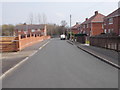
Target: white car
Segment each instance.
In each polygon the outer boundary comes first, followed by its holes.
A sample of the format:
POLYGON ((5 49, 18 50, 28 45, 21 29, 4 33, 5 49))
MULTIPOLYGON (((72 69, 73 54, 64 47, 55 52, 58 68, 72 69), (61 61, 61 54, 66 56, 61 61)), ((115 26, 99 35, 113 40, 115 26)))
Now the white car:
POLYGON ((63 40, 67 39, 66 38, 64 34, 62 34, 61 36, 60 34, 60 39, 63 40))

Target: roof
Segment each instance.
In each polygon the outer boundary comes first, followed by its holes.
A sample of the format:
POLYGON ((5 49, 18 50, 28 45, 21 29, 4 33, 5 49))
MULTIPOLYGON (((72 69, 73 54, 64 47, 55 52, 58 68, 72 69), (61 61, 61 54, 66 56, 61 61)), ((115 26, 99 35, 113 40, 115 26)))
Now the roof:
POLYGON ((115 16, 120 16, 120 8, 118 8, 118 9, 114 11, 104 18, 117 17, 115 16))
POLYGON ((87 20, 82 23, 83 24, 87 24, 93 22, 103 22, 103 20, 105 16, 102 14, 98 13, 97 15, 94 15, 87 20))
POLYGON ((80 24, 77 24, 73 26, 72 29, 77 29, 78 28, 80 24))
POLYGON ((39 30, 44 29, 44 24, 40 24, 38 25, 32 24, 34 25, 16 25, 14 29, 17 30, 22 30, 35 29, 41 29, 39 30))

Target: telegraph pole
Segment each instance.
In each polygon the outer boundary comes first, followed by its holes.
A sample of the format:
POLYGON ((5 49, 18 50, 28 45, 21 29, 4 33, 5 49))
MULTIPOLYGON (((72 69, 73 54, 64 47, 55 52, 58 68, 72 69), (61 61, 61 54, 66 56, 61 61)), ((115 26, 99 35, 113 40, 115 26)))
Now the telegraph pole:
POLYGON ((70 15, 70 40, 72 40, 72 36, 71 27, 71 13, 70 15))

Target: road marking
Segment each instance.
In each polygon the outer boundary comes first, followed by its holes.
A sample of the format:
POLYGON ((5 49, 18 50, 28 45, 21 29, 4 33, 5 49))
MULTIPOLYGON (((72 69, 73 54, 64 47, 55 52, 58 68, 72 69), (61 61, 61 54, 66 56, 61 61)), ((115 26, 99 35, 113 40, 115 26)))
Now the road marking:
POLYGON ((17 64, 4 73, 0 76, 0 80, 2 80, 4 78, 10 73, 14 70, 19 66, 21 65, 28 60, 28 58, 32 56, 38 52, 38 51, 39 50, 46 46, 50 41, 48 41, 48 42, 41 46, 37 51, 34 52, 30 55, 17 64))

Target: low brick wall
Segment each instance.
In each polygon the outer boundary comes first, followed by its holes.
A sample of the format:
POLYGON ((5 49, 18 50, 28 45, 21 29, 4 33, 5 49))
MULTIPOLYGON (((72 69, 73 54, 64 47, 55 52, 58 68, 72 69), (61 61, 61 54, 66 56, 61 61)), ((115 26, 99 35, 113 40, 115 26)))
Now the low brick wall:
POLYGON ((90 45, 93 46, 102 47, 103 48, 115 50, 120 52, 120 37, 118 36, 119 37, 115 36, 117 37, 90 37, 90 45))
POLYGON ((50 39, 50 36, 26 36, 28 35, 20 36, 20 35, 17 37, 15 37, 11 36, 13 37, 9 36, 5 37, 0 37, 0 51, 5 52, 7 52, 18 51, 23 49, 34 44, 42 41, 48 39, 50 39))

